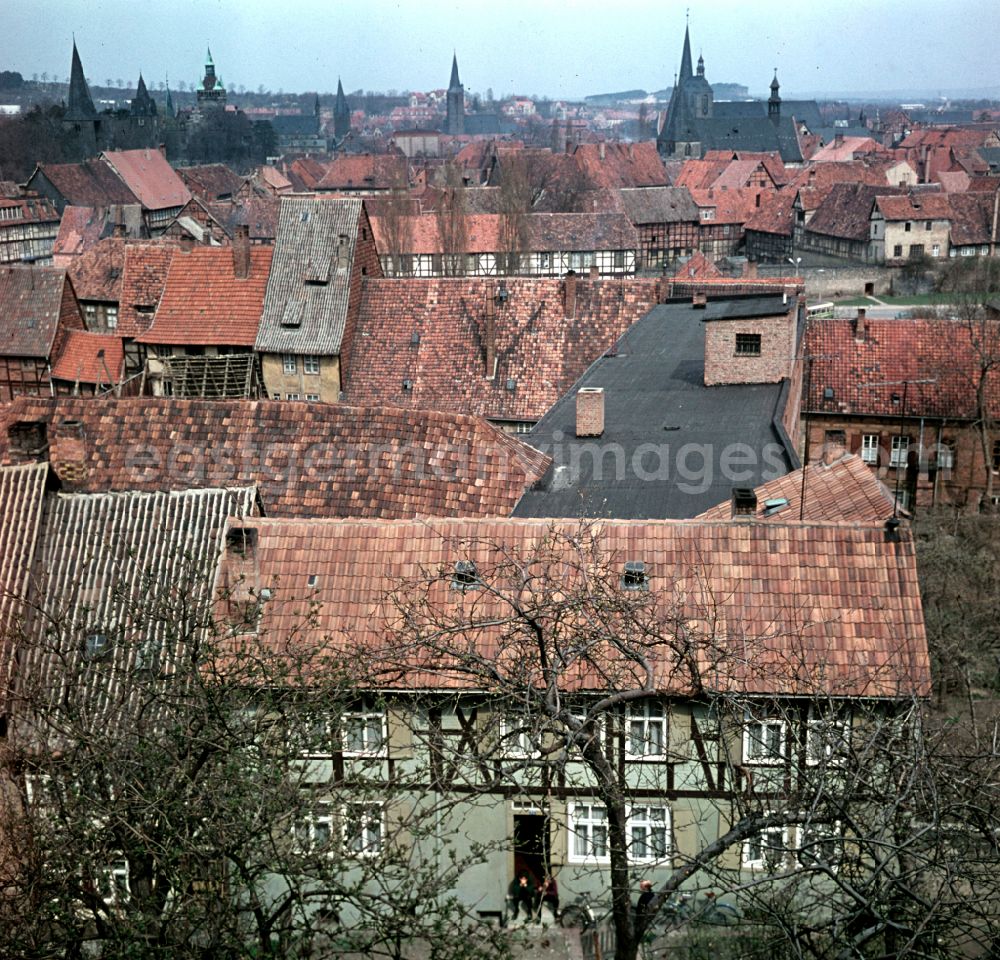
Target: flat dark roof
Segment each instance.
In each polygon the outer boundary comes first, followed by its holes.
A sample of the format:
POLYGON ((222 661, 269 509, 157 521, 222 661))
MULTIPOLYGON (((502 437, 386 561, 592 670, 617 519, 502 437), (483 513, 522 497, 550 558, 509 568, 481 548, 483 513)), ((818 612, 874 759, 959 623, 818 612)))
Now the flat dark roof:
POLYGON ((536 489, 526 492, 514 510, 515 517, 601 517, 627 519, 685 519, 728 499, 734 486, 755 487, 800 466, 780 424, 789 384, 704 386, 704 320, 776 315, 788 310, 780 295, 710 301, 705 308, 694 308, 689 300, 658 305, 634 324, 610 351, 596 361, 523 440, 553 457, 553 465, 536 489), (605 431, 600 438, 575 437, 575 397, 580 387, 602 387, 605 394, 605 431))

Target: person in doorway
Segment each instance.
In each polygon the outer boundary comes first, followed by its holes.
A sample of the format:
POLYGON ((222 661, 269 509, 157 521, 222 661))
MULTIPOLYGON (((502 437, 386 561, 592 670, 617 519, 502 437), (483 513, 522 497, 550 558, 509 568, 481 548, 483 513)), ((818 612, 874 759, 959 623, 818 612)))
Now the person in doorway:
POLYGON ((643 878, 640 882, 640 893, 636 903, 635 912, 636 937, 641 939, 652 919, 655 912, 655 896, 652 881, 643 878))
POLYGON ((508 900, 510 907, 511 919, 516 919, 522 907, 526 920, 530 920, 534 912, 535 905, 536 891, 527 873, 523 871, 512 880, 508 890, 508 900))
POLYGON ((539 900, 539 919, 542 919, 542 908, 547 907, 551 912, 553 917, 558 919, 559 913, 559 899, 557 883, 552 873, 547 873, 543 882, 538 888, 539 900))

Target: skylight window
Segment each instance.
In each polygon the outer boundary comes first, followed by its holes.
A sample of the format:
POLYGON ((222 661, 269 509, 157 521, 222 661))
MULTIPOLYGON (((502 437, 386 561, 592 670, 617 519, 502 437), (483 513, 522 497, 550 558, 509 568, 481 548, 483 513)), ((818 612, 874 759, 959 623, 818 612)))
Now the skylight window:
POLYGON ((649 583, 644 561, 627 561, 624 566, 621 578, 621 587, 626 590, 637 591, 649 590, 649 583))

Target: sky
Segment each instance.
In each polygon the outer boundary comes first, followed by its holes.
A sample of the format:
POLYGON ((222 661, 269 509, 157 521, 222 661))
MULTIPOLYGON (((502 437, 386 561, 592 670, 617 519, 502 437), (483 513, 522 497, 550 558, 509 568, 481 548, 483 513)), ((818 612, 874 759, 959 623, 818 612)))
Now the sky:
POLYGON ((18 70, 27 78, 44 73, 68 77, 74 32, 87 77, 101 86, 107 77, 134 85, 140 70, 149 84, 164 79, 200 82, 207 43, 226 86, 302 92, 335 90, 339 75, 346 90, 423 90, 447 87, 454 50, 466 92, 578 98, 588 94, 641 88, 650 91, 669 87, 679 66, 687 9, 694 60, 703 52, 708 81, 744 83, 753 95, 765 96, 775 67, 785 96, 900 91, 938 95, 953 90, 1000 87, 994 44, 1000 31, 1000 4, 995 0, 781 0, 713 0, 709 2, 561 0, 503 0, 499 3, 361 0, 0 0, 0 69, 18 70))

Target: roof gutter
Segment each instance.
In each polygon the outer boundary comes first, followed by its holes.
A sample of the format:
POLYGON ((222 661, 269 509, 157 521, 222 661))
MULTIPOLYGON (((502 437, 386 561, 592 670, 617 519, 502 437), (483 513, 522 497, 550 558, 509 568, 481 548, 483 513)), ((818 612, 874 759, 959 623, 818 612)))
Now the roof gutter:
POLYGON ((779 392, 772 418, 772 426, 785 450, 787 456, 791 465, 791 470, 799 469, 802 465, 797 452, 782 422, 782 416, 789 398, 791 387, 791 379, 786 377, 781 382, 781 388, 779 392))

